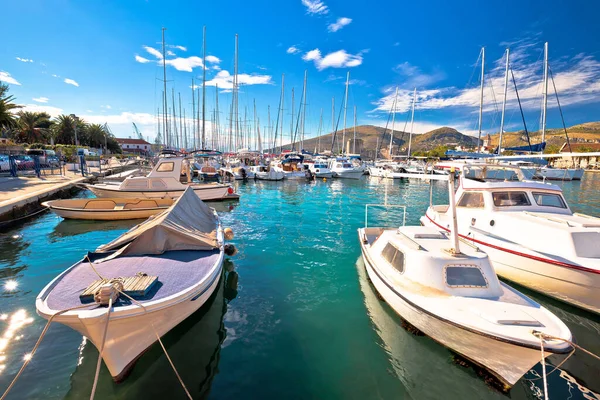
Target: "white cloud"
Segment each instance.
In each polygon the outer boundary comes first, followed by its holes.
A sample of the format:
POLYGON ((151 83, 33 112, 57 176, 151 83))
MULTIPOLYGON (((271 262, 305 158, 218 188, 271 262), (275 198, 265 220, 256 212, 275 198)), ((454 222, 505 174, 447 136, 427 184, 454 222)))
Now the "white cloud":
POLYGON ((349 54, 344 50, 340 50, 335 52, 329 53, 323 57, 319 49, 314 49, 302 55, 303 60, 308 61, 314 61, 315 65, 318 70, 322 70, 328 68, 346 68, 355 67, 361 65, 363 60, 362 52, 355 55, 349 54))
POLYGON ((214 71, 215 70, 220 71, 221 69, 222 68, 217 65, 215 65, 212 67, 214 71))
POLYGON ((166 64, 172 66, 176 69, 180 71, 192 72, 194 68, 199 67, 203 67, 202 58, 195 56, 190 57, 186 58, 179 57, 174 59, 166 60, 166 64))
POLYGON ((113 108, 109 105, 102 105, 99 107, 106 109, 110 109, 113 108))
POLYGON ((40 97, 38 98, 34 98, 31 100, 41 103, 47 103, 49 99, 46 97, 40 97))
MULTIPOLYGON (((462 124, 457 124, 452 121, 445 121, 441 123, 425 121, 414 121, 413 134, 419 134, 426 133, 442 127, 451 127, 464 134, 473 136, 478 134, 478 131, 471 129, 466 125, 462 124)), ((386 128, 386 123, 388 131, 392 129, 392 124, 386 120, 369 120, 364 122, 367 124, 386 128)), ((396 119, 396 123, 394 129, 395 132, 401 132, 405 129, 405 125, 404 121, 399 122, 397 114, 396 119)), ((406 133, 410 133, 410 122, 406 126, 406 133)), ((406 134, 403 139, 408 140, 408 136, 406 134)), ((389 138, 388 141, 385 145, 389 145, 389 138)))
POLYGON ((349 25, 352 21, 352 19, 345 17, 340 17, 342 18, 338 18, 336 22, 329 25, 328 26, 328 31, 331 32, 336 32, 341 29, 345 26, 349 25))
POLYGON ((63 109, 57 107, 41 105, 37 104, 25 104, 27 105, 23 105, 23 107, 19 109, 19 111, 32 112, 44 112, 48 113, 51 117, 55 117, 64 113, 63 109))
POLYGON ((167 50, 166 53, 167 56, 174 56, 176 55, 173 51, 169 50, 167 50))
POLYGON ((150 60, 145 58, 138 55, 135 55, 135 60, 140 63, 148 63, 152 61, 150 60))
POLYGON ((67 78, 63 80, 65 81, 64 82, 71 85, 78 87, 79 87, 79 85, 76 81, 72 79, 67 78))
POLYGON ((307 13, 310 14, 326 14, 329 12, 328 8, 323 1, 317 0, 301 0, 302 4, 307 8, 307 13))
POLYGON ((402 76, 402 86, 409 88, 424 88, 440 81, 446 78, 446 75, 442 71, 436 70, 431 73, 424 73, 419 67, 411 65, 408 61, 403 63, 399 64, 393 69, 402 76))
POLYGON ((25 62, 33 63, 33 60, 31 59, 29 59, 17 57, 15 58, 20 61, 25 62))
MULTIPOLYGON (((238 74, 238 86, 249 85, 254 85, 273 84, 272 78, 270 75, 248 74, 238 74)), ((206 86, 217 86, 221 89, 229 90, 233 89, 233 77, 227 70, 223 70, 218 72, 216 76, 212 79, 206 82, 206 86)))
POLYGON ((12 77, 10 73, 4 71, 0 71, 0 81, 15 85, 21 85, 16 79, 12 77))
POLYGON ((217 57, 212 55, 208 55, 207 57, 206 55, 206 61, 209 63, 217 64, 221 62, 221 60, 217 57))
POLYGON ((56 74, 52 74, 52 77, 59 78, 60 78, 60 76, 56 74))
POLYGON ((183 46, 179 45, 175 45, 171 47, 178 49, 182 51, 187 51, 187 48, 183 46))
POLYGON ((291 46, 287 49, 287 53, 290 54, 296 54, 300 52, 301 50, 294 46, 291 46))
POLYGON ((161 52, 160 51, 149 46, 143 46, 143 47, 147 52, 155 57, 160 60, 162 60, 163 57, 161 52))

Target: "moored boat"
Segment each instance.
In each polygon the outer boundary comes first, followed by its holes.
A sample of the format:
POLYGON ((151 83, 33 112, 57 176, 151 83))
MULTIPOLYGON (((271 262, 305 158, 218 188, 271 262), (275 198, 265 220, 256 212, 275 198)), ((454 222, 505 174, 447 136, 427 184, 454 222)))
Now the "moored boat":
POLYGON ((43 289, 36 299, 36 307, 39 315, 73 328, 89 339, 98 348, 111 375, 117 381, 122 380, 137 358, 154 342, 204 304, 216 288, 221 277, 224 254, 224 237, 217 214, 203 203, 190 188, 178 199, 171 208, 135 227, 113 241, 97 249, 59 275, 43 289))
POLYGON ((101 220, 145 219, 161 212, 173 205, 174 200, 170 198, 136 199, 117 198, 93 198, 89 199, 65 199, 43 202, 42 205, 49 208, 53 212, 59 216, 66 219, 101 220))

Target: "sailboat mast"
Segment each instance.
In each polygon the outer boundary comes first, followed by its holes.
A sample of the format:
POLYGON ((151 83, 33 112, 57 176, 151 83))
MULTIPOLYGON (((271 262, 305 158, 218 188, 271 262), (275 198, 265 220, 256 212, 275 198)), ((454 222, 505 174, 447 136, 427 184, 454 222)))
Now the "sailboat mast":
POLYGON ((164 127, 163 131, 165 138, 166 142, 166 146, 169 147, 170 145, 170 141, 168 133, 167 124, 167 97, 166 63, 165 38, 165 32, 166 28, 162 27, 162 36, 163 70, 163 123, 164 127))
POLYGON ((295 102, 294 95, 294 88, 292 88, 292 100, 291 106, 292 112, 291 116, 290 135, 290 149, 292 149, 293 143, 292 143, 294 139, 293 138, 293 131, 294 111, 295 102))
POLYGON ((256 102, 254 98, 253 101, 253 122, 254 128, 255 144, 257 149, 259 146, 259 141, 257 128, 256 111, 256 102))
MULTIPOLYGON (((268 105, 268 106, 268 112, 267 131, 267 135, 269 139, 269 143, 270 143, 271 129, 270 107, 270 105, 268 105)), ((273 140, 274 145, 272 151, 272 153, 275 153, 276 147, 276 139, 278 138, 274 138, 274 142, 273 140)))
POLYGON ((184 146, 187 150, 188 149, 187 124, 185 113, 185 109, 183 109, 183 130, 184 146))
POLYGON ((320 153, 321 148, 320 147, 320 142, 322 133, 323 117, 323 110, 321 107, 320 118, 319 128, 318 143, 318 148, 317 153, 320 153))
POLYGON ((303 95, 303 102, 304 100, 303 111, 302 122, 301 143, 300 150, 302 151, 304 147, 305 124, 306 111, 306 107, 307 101, 306 102, 307 86, 307 70, 305 70, 304 80, 303 95))
POLYGON ((156 121, 157 119, 157 143, 159 146, 160 148, 161 140, 160 127, 161 123, 160 118, 160 110, 161 109, 157 108, 156 121))
POLYGON ((331 149, 333 152, 334 145, 333 141, 335 136, 335 99, 336 98, 332 97, 332 133, 331 131, 332 139, 332 145, 331 149))
POLYGON ((356 154, 356 104, 354 107, 354 121, 353 138, 353 154, 356 154))
POLYGON ((203 74, 202 97, 202 148, 205 149, 205 123, 206 103, 205 99, 206 81, 206 25, 203 28, 203 74))
POLYGON ((506 64, 505 71, 504 94, 502 108, 501 121, 499 137, 498 154, 500 155, 502 151, 502 141, 504 129, 505 115, 506 104, 507 98, 508 76, 509 70, 509 59, 510 51, 508 47, 506 50, 506 64))
POLYGON ((216 105, 215 116, 215 120, 217 139, 217 144, 216 149, 219 149, 222 144, 222 140, 220 136, 220 123, 219 118, 220 120, 219 111, 219 106, 218 85, 216 85, 215 88, 215 95, 216 105))
POLYGON ((179 125, 180 143, 180 147, 188 148, 186 147, 188 146, 184 146, 184 133, 183 126, 182 113, 181 96, 180 92, 178 92, 179 102, 179 125))
POLYGON ((344 122, 343 120, 344 125, 342 137, 342 154, 344 154, 345 142, 346 126, 347 106, 348 93, 349 77, 349 70, 347 73, 346 87, 345 90, 344 112, 344 122))
POLYGON ((545 142, 546 126, 547 103, 548 81, 548 42, 545 42, 544 47, 544 76, 543 99, 542 122, 542 143, 545 142))
POLYGON ((481 144, 482 122, 483 98, 484 100, 484 78, 485 56, 485 49, 483 46, 481 51, 482 55, 481 73, 480 94, 480 102, 478 132, 478 142, 477 140, 478 151, 479 151, 481 144))
MULTIPOLYGON (((200 91, 198 91, 197 98, 197 107, 196 111, 197 111, 196 119, 197 129, 196 128, 197 136, 196 143, 199 147, 201 145, 200 134, 200 91)), ((198 147, 195 148, 198 149, 198 147)))
POLYGON ((173 131, 174 137, 173 143, 174 141, 176 148, 180 148, 178 131, 177 130, 176 106, 174 92, 174 88, 172 88, 172 102, 173 106, 172 110, 173 116, 173 131))
POLYGON ((392 159, 393 139, 394 132, 395 128, 395 120, 396 108, 398 92, 398 87, 396 87, 395 95, 394 100, 392 106, 392 127, 390 135, 389 152, 389 156, 390 160, 392 159))
POLYGON ((238 99, 238 95, 237 91, 238 89, 237 85, 238 73, 238 34, 236 34, 235 37, 234 65, 233 93, 234 101, 234 115, 235 135, 236 145, 238 144, 239 128, 239 120, 238 99))
POLYGON ((409 158, 411 155, 411 149, 412 139, 414 124, 414 117, 416 98, 416 87, 414 90, 412 107, 411 118, 411 125, 409 137, 408 156, 409 158))
MULTIPOLYGON (((281 106, 281 110, 278 110, 278 113, 281 112, 281 124, 282 130, 281 128, 280 143, 280 154, 283 150, 283 139, 284 107, 284 74, 282 74, 282 79, 281 106)), ((277 135, 277 127, 276 130, 275 135, 276 137, 277 135)), ((271 124, 270 117, 269 118, 269 124, 271 124)), ((272 129, 272 124, 271 126, 271 131, 272 129)), ((275 142, 277 138, 275 137, 275 142)))
POLYGON ((190 145, 194 148, 192 149, 196 149, 196 132, 195 127, 196 129, 195 120, 196 109, 195 100, 195 89, 194 78, 192 78, 192 117, 191 115, 192 121, 192 128, 190 131, 193 140, 190 140, 190 145))

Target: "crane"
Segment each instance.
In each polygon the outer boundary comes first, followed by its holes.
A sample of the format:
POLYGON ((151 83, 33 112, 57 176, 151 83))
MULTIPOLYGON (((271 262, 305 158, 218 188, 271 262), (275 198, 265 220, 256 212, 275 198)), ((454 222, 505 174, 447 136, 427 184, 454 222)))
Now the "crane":
POLYGON ((135 123, 133 122, 132 122, 134 130, 137 135, 139 139, 144 140, 144 138, 140 131, 138 129, 135 123))

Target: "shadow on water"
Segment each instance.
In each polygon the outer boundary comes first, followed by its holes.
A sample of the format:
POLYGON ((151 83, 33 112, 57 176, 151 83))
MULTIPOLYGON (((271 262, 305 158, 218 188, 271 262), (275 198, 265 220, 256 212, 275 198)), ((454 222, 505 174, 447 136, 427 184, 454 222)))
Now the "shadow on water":
MULTIPOLYGON (((531 370, 507 393, 502 393, 487 385, 485 381, 471 368, 465 368, 459 363, 453 362, 456 358, 452 352, 426 336, 416 336, 403 327, 403 320, 380 297, 368 279, 362 258, 356 262, 360 286, 365 298, 365 303, 374 328, 382 342, 382 347, 387 353, 395 374, 414 398, 425 399, 458 398, 464 399, 543 398, 542 367, 539 363, 531 370)), ((548 390, 549 398, 558 399, 600 399, 600 396, 577 380, 567 372, 568 360, 560 369, 548 375, 548 390)), ((592 383, 597 385, 598 369, 588 364, 587 376, 596 378, 592 383)), ((560 317, 573 329, 572 324, 554 307, 548 307, 560 317)), ((551 357, 547 359, 547 373, 554 368, 551 357)), ((580 360, 574 364, 582 368, 580 360)), ((561 358, 553 364, 557 365, 561 358)))
MULTIPOLYGON (((237 296, 238 275, 230 261, 226 260, 224 264, 225 271, 217 289, 204 305, 189 317, 162 337, 163 344, 192 397, 196 399, 204 399, 209 395, 213 379, 218 372, 218 366, 220 358, 221 346, 226 336, 226 331, 223 321, 227 308, 227 304, 237 296)), ((159 344, 155 342, 139 359, 127 379, 119 384, 114 383, 104 363, 101 368, 96 395, 100 399, 152 399, 185 398, 185 394, 159 344)), ((80 348, 79 362, 71 378, 71 387, 64 399, 80 399, 89 397, 93 383, 98 352, 94 346, 84 338, 80 348)))
POLYGON ((87 233, 101 231, 120 231, 127 230, 136 225, 144 221, 143 219, 131 220, 103 221, 80 220, 64 219, 55 226, 49 236, 51 242, 61 238, 66 238, 87 233))

